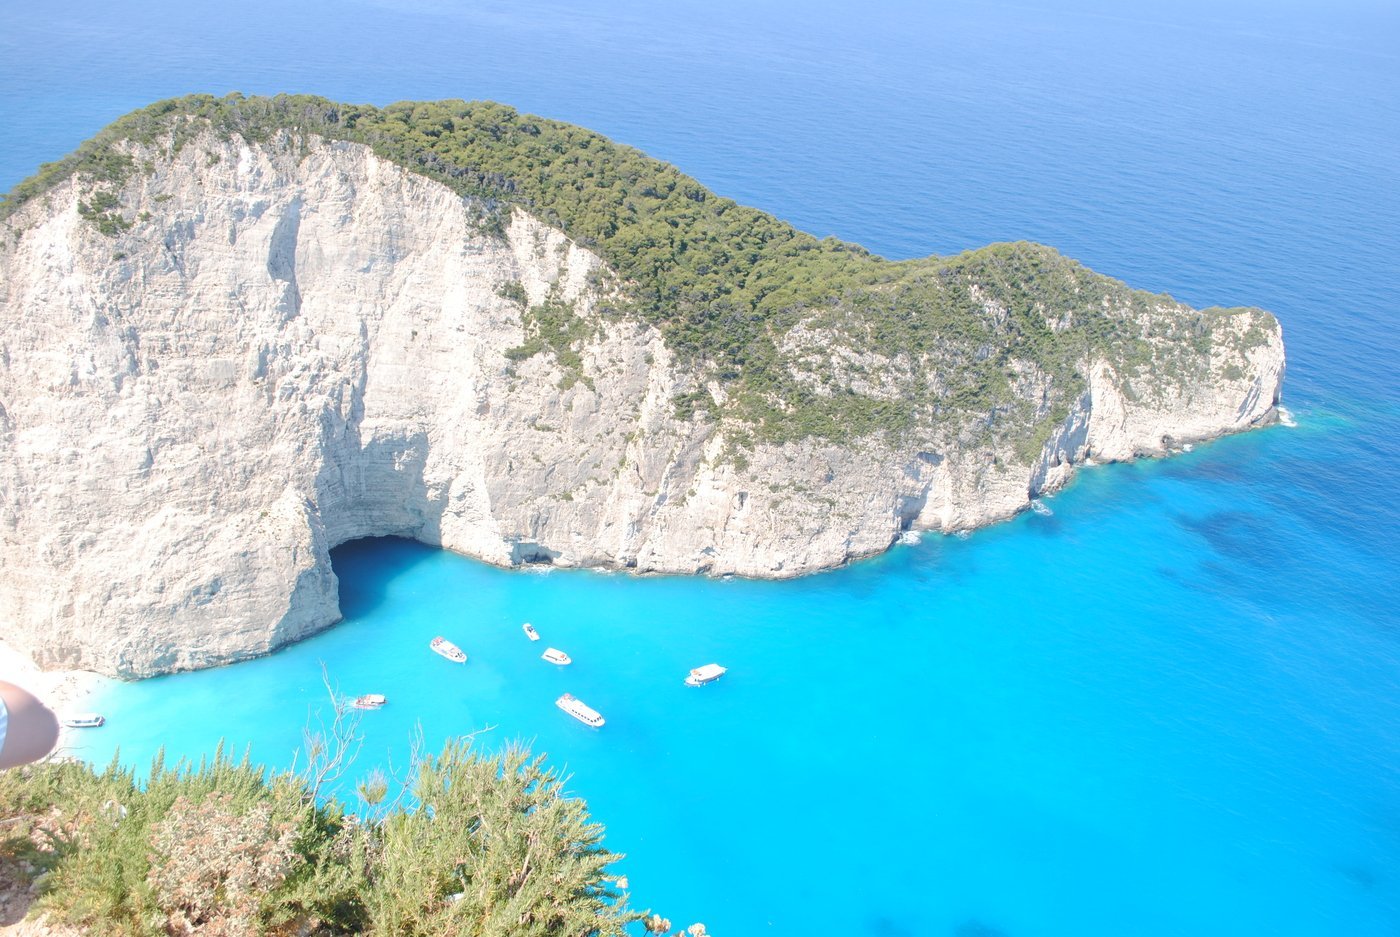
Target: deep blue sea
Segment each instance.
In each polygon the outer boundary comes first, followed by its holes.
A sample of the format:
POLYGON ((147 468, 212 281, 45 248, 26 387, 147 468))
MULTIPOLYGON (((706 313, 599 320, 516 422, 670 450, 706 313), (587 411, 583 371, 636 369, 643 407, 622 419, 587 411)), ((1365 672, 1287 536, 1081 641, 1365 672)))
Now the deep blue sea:
POLYGON ((343 692, 385 692, 390 705, 364 718, 360 767, 404 762, 416 726, 428 748, 472 730, 486 748, 523 738, 566 770, 624 860, 635 902, 723 937, 821 935, 1004 937, 1400 934, 1400 50, 1400 10, 1393 2, 854 2, 727 0, 610 3, 305 0, 299 4, 8 0, 0 6, 0 188, 7 188, 125 112, 159 98, 192 92, 313 92, 348 101, 483 97, 590 127, 678 165, 718 192, 893 258, 958 251, 1000 239, 1041 240, 1103 272, 1197 305, 1263 305, 1283 321, 1290 360, 1284 400, 1296 423, 1221 441, 1167 461, 1095 468, 1050 502, 1054 516, 1027 515, 964 540, 936 536, 840 571, 780 583, 502 571, 404 541, 359 542, 337 552, 346 622, 267 660, 118 687, 100 702, 110 725, 85 736, 84 756, 144 764, 158 747, 195 758, 221 739, 284 766, 323 706, 322 667, 343 692), (605 713, 607 726, 590 731, 552 706, 566 689, 605 713), (696 691, 680 685, 686 669, 712 660, 731 668, 722 682, 696 691), (426 652, 438 632, 465 646, 472 660, 458 668, 426 652), (576 663, 559 671, 536 657, 546 643, 568 650, 576 663), (518 626, 532 620, 546 640, 529 645, 518 626))

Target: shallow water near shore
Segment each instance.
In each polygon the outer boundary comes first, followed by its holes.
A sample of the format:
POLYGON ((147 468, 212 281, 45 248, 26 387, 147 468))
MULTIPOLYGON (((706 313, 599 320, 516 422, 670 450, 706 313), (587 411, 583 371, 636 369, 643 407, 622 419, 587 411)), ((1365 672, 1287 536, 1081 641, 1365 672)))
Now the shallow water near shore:
POLYGON ((390 704, 364 716, 359 769, 404 762, 416 731, 430 750, 464 732, 489 749, 522 738, 566 770, 624 860, 636 903, 719 934, 1005 935, 1392 935, 1400 931, 1400 520, 1400 395, 1393 248, 1400 243, 1400 18, 1381 4, 1184 3, 1142 14, 1123 4, 885 4, 855 19, 834 3, 611 5, 605 12, 552 3, 452 5, 404 0, 194 9, 161 0, 115 5, 80 0, 61 9, 22 2, 0 8, 0 177, 6 188, 124 112, 173 93, 306 91, 379 104, 402 98, 491 98, 593 128, 677 164, 720 193, 897 259, 1019 237, 1047 242, 1100 271, 1199 305, 1258 304, 1280 315, 1290 356, 1285 400, 1296 422, 1204 445, 1168 460, 1092 468, 1034 513, 962 539, 935 535, 844 569, 785 583, 503 571, 401 540, 351 543, 336 551, 345 622, 263 661, 114 687, 98 702, 110 723, 78 737, 83 757, 145 765, 158 748, 197 760, 220 740, 283 767, 326 705, 321 667, 342 693, 384 692, 390 704), (552 705, 567 690, 602 712, 608 725, 590 731, 552 705), (683 687, 687 669, 716 660, 730 672, 712 687, 683 687), (458 667, 427 651, 432 635, 448 635, 471 655, 458 667), (538 659, 548 645, 574 656, 564 669, 538 659), (544 640, 528 643, 521 622, 533 621, 544 640))
POLYGON ((390 704, 363 717, 361 767, 403 761, 416 731, 435 749, 443 738, 491 727, 477 739, 487 749, 522 738, 573 774, 572 789, 590 801, 639 898, 677 918, 704 920, 719 932, 813 933, 952 933, 974 921, 1009 933, 1140 933, 1341 933, 1384 933, 1395 912, 1400 848, 1395 812, 1400 731, 1392 711, 1396 633, 1374 626, 1381 609, 1345 583, 1345 567, 1288 556, 1286 543, 1315 533, 1273 514, 1241 463, 1287 457, 1295 431, 1282 427, 1200 448, 1169 463, 1098 468, 1050 503, 1053 516, 1028 515, 965 539, 936 537, 836 572, 780 583, 503 571, 403 540, 362 541, 337 551, 347 622, 263 661, 123 686, 103 701, 112 727, 87 737, 87 755, 100 762, 119 741, 124 762, 144 764, 162 744, 169 754, 196 757, 219 737, 269 763, 286 764, 306 724, 325 711, 321 666, 343 693, 386 692, 390 704), (554 698, 568 690, 602 712, 608 725, 591 731, 554 708, 554 698), (695 690, 681 684, 687 669, 712 660, 730 668, 719 683, 695 690), (451 665, 426 648, 439 632, 469 651, 467 665, 451 665), (546 645, 567 650, 575 663, 559 669, 538 658, 546 645), (834 863, 848 895, 829 900, 834 863), (528 642, 519 625, 534 622, 543 640, 528 642))

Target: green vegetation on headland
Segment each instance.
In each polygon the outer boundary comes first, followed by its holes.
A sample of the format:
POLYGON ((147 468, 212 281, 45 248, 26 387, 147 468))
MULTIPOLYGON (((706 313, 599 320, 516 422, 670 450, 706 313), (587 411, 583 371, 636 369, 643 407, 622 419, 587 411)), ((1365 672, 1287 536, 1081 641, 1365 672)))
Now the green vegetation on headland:
MULTIPOLYGON (((236 94, 221 98, 203 95, 164 101, 123 117, 61 162, 47 164, 0 203, 0 218, 73 173, 88 176, 99 188, 89 209, 103 233, 118 234, 127 221, 105 200, 142 167, 128 141, 152 154, 173 153, 205 131, 300 147, 310 134, 369 145, 379 155, 474 200, 483 230, 501 233, 510 207, 516 205, 599 253, 620 277, 614 303, 601 315, 638 316, 657 327, 674 353, 697 375, 696 387, 676 400, 679 415, 715 411, 749 424, 753 437, 776 441, 815 437, 840 440, 881 432, 900 438, 937 425, 981 425, 988 438, 1004 438, 1032 456, 1087 385, 1083 365, 1100 357, 1113 363, 1124 380, 1177 383, 1210 379, 1200 371, 1221 320, 1245 310, 1195 311, 1097 274, 1045 246, 1021 242, 995 245, 949 257, 890 262, 834 238, 816 239, 765 213, 717 196, 677 169, 583 128, 532 116, 489 102, 399 103, 382 108, 341 104, 311 96, 248 97, 236 94), (725 388, 722 409, 700 386, 711 379, 725 388)), ((578 348, 592 330, 561 303, 528 309, 529 339, 511 353, 515 360, 551 351, 567 374, 578 375, 578 348)))
POLYGON ((359 784, 365 818, 350 817, 338 802, 317 797, 317 787, 342 766, 322 757, 302 775, 275 774, 219 754, 197 766, 165 767, 159 759, 144 778, 114 764, 100 773, 79 763, 48 763, 0 773, 0 871, 28 870, 41 884, 39 906, 54 919, 102 935, 338 935, 529 937, 617 937, 642 916, 627 908, 626 896, 604 872, 619 857, 602 848, 602 827, 590 821, 583 802, 564 795, 560 776, 518 747, 489 758, 454 742, 419 766, 404 803, 385 803, 392 783, 374 773, 359 784))

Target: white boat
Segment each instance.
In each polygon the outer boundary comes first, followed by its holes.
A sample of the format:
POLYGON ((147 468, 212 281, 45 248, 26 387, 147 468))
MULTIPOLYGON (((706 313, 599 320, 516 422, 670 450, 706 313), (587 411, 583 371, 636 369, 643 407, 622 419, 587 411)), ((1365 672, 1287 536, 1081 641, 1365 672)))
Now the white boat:
POLYGON ((352 700, 352 706, 358 709, 368 710, 381 708, 387 702, 387 698, 381 694, 364 694, 357 697, 352 700))
POLYGON ((460 648, 443 637, 437 636, 430 643, 430 649, 453 662, 462 663, 466 662, 468 656, 460 648))
POLYGON ((105 717, 97 713, 86 712, 88 713, 77 713, 66 716, 61 719, 61 724, 68 728, 93 728, 102 726, 105 722, 105 717))
POLYGON ((540 640, 540 636, 537 631, 531 623, 525 622, 522 627, 523 631, 532 642, 540 640))
POLYGON ((699 686, 716 681, 727 672, 727 668, 714 663, 710 663, 691 670, 685 679, 685 683, 690 686, 699 686))
POLYGON ((594 727, 601 727, 604 723, 603 716, 570 694, 566 693, 556 700, 556 706, 585 724, 594 727))
POLYGON ((541 655, 543 660, 559 665, 567 665, 571 663, 571 658, 564 652, 555 648, 550 647, 541 655))
POLYGON ((1032 511, 1041 516, 1049 516, 1053 515, 1053 510, 1041 500, 1037 499, 1031 499, 1029 503, 1032 511))

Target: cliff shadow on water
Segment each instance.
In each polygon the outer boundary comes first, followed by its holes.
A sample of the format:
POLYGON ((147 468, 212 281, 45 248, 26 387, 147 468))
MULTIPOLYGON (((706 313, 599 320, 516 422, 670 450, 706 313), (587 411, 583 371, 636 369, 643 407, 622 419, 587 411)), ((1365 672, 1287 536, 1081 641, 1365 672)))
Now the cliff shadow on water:
POLYGON ((349 541, 330 550, 332 568, 339 582, 338 592, 340 609, 344 618, 356 618, 370 615, 389 601, 388 584, 396 578, 427 562, 440 552, 438 548, 402 537, 368 537, 349 541))

